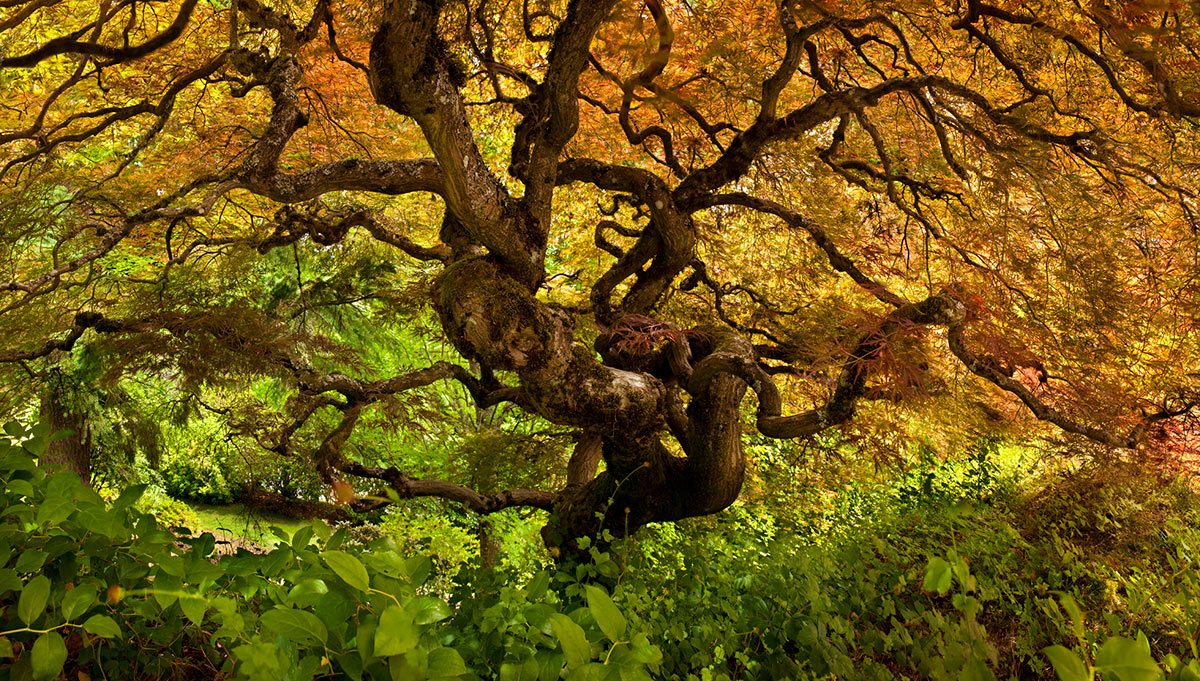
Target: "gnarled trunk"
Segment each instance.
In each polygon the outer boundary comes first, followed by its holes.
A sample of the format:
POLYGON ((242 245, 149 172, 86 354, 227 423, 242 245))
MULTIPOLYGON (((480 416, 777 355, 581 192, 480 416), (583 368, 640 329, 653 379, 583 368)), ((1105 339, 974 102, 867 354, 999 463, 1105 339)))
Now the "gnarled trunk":
MULTIPOLYGON (((652 522, 667 521, 711 513, 726 507, 737 498, 744 477, 738 405, 746 392, 746 384, 735 375, 719 374, 687 387, 692 396, 686 416, 686 432, 676 433, 686 455, 676 457, 664 443, 671 406, 679 401, 677 379, 668 369, 661 376, 631 369, 647 364, 645 354, 626 357, 625 368, 603 364, 596 354, 575 342, 567 316, 541 301, 493 262, 478 257, 451 266, 441 278, 438 305, 444 327, 461 353, 490 367, 515 372, 528 404, 548 421, 585 429, 577 452, 578 473, 562 493, 543 536, 549 546, 573 549, 578 536, 596 537, 604 529, 620 537, 652 522), (593 478, 597 439, 606 470, 593 478)), ((753 351, 747 342, 729 333, 715 347, 748 356, 753 351)))

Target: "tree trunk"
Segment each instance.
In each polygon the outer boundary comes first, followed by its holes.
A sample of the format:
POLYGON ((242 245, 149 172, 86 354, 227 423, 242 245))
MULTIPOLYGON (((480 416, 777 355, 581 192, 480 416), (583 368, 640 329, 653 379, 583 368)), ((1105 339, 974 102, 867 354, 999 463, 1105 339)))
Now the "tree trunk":
POLYGON ((480 517, 477 529, 477 537, 479 542, 480 562, 482 568, 489 569, 497 566, 502 546, 501 539, 497 537, 493 523, 487 517, 480 517))
MULTIPOLYGON (((542 534, 548 546, 576 554, 578 537, 600 538, 604 530, 619 538, 647 524, 713 513, 728 506, 740 492, 743 475, 739 406, 747 384, 730 374, 707 376, 685 387, 692 397, 686 416, 686 433, 668 433, 667 409, 679 388, 677 378, 643 370, 639 359, 609 366, 576 342, 570 323, 558 310, 542 301, 487 259, 469 259, 451 266, 441 279, 439 309, 445 331, 463 355, 495 369, 515 372, 528 403, 547 421, 583 428, 587 434, 577 451, 575 474, 542 534), (671 435, 686 442, 683 457, 674 455, 662 440, 671 435), (590 480, 597 439, 606 470, 590 480)), ((729 356, 750 357, 750 345, 730 332, 721 335, 715 346, 711 333, 705 352, 717 350, 729 356)))
POLYGON ((56 392, 51 387, 43 396, 40 407, 41 423, 50 425, 52 434, 69 430, 70 435, 52 442, 40 458, 40 464, 49 471, 70 470, 76 473, 84 485, 90 485, 91 463, 91 444, 90 429, 82 415, 73 413, 64 407, 56 392))

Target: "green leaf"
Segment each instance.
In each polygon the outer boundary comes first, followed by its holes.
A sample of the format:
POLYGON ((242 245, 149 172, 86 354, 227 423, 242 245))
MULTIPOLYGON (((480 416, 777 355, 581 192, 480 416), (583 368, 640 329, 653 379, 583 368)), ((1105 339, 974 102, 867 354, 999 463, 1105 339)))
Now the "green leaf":
POLYGON ((574 670, 566 677, 567 681, 605 681, 608 674, 609 669, 599 662, 591 662, 574 670))
POLYGON ((31 654, 31 660, 34 681, 49 681, 59 676, 62 671, 67 655, 66 645, 62 637, 59 633, 52 631, 41 635, 33 644, 31 654))
POLYGON ((99 591, 92 585, 82 585, 67 592, 63 599, 61 609, 65 620, 70 621, 84 614, 95 602, 99 591))
POLYGON ((582 665, 591 659, 591 647, 582 628, 565 614, 557 613, 551 615, 551 625, 555 635, 559 641, 566 658, 567 669, 573 669, 582 665))
POLYGON ((241 664, 239 676, 243 678, 258 679, 283 679, 288 665, 288 661, 282 651, 275 645, 263 642, 254 642, 233 648, 234 655, 241 664))
POLYGON ((178 600, 178 593, 182 587, 182 578, 167 573, 156 575, 154 581, 153 598, 159 605, 164 610, 169 607, 178 600))
POLYGON ((76 507, 76 501, 68 496, 55 496, 55 498, 42 501, 42 505, 37 507, 37 518, 33 521, 39 525, 57 525, 69 517, 76 507))
POLYGON ((86 632, 105 638, 113 638, 121 636, 120 626, 109 616, 97 614, 89 618, 84 622, 83 627, 86 632))
POLYGON ((185 616, 194 624, 198 626, 202 624, 204 615, 208 608, 208 603, 204 598, 197 596, 184 596, 179 599, 180 606, 185 616))
POLYGON ((417 648, 403 655, 391 656, 387 661, 387 669, 391 681, 421 681, 427 678, 426 666, 427 662, 427 656, 422 648, 417 648))
POLYGON ((45 563, 48 557, 47 553, 39 549, 29 549, 22 552, 16 561, 15 568, 18 572, 27 573, 37 572, 45 563))
POLYGON ((14 656, 14 652, 12 642, 6 637, 0 636, 0 658, 10 658, 14 656))
POLYGON ((926 591, 935 592, 939 594, 945 594, 950 588, 953 574, 951 566, 943 559, 939 557, 935 557, 930 559, 927 565, 922 588, 926 591))
POLYGON ((20 497, 32 497, 34 494, 34 489, 32 485, 28 480, 11 480, 7 482, 8 492, 16 495, 20 497))
POLYGON ((24 452, 13 452, 0 459, 0 470, 8 471, 27 470, 31 471, 37 469, 37 464, 29 455, 24 452))
POLYGON ((450 607, 441 599, 429 596, 418 596, 405 604, 405 609, 412 615, 415 622, 420 625, 425 625, 440 621, 449 617, 452 613, 450 607))
POLYGON ((432 561, 429 556, 419 555, 406 559, 405 566, 409 579, 414 586, 420 586, 432 575, 432 561))
POLYGON ((1190 660, 1187 665, 1180 664, 1175 669, 1171 676, 1171 681, 1200 681, 1200 662, 1194 660, 1190 660))
POLYGON ((311 681, 319 668, 322 666, 321 662, 323 655, 319 654, 310 654, 300 659, 289 675, 285 677, 286 681, 311 681))
POLYGON ((1084 618, 1082 612, 1074 598, 1070 594, 1060 591, 1056 591, 1062 608, 1066 611, 1071 620, 1073 626, 1073 630, 1079 633, 1083 631, 1084 618))
POLYGON ((615 643, 622 640, 626 629, 627 623, 625 618, 605 591, 593 585, 586 585, 585 589, 588 605, 588 609, 599 626, 609 640, 615 643))
POLYGON ((30 580, 23 588, 18 603, 18 616, 25 625, 29 626, 44 613, 51 589, 51 581, 42 574, 30 580))
POLYGON ((1109 638, 1101 646, 1096 656, 1096 667, 1098 671, 1112 673, 1121 681, 1157 681, 1163 673, 1151 655, 1135 640, 1119 636, 1109 638))
POLYGON ((644 664, 658 664, 662 659, 662 654, 659 648, 649 643, 648 637, 643 633, 638 633, 633 636, 630 644, 630 652, 634 659, 644 664))
POLYGON ((565 660, 565 656, 560 652, 556 650, 542 650, 537 652, 535 658, 539 668, 538 681, 556 681, 560 676, 565 660))
POLYGON ((300 528, 292 538, 291 543, 294 550, 299 550, 308 546, 313 536, 314 532, 312 526, 311 525, 300 528))
POLYGON ((123 509, 132 506, 136 501, 142 497, 147 488, 147 484, 139 484, 127 486, 112 504, 113 509, 123 509))
POLYGON ((369 576, 364 566, 357 558, 341 551, 325 551, 320 554, 332 570, 344 581, 352 587, 365 593, 369 588, 369 576))
POLYGON ((525 590, 528 601, 540 601, 548 589, 550 581, 550 573, 543 571, 537 574, 529 583, 525 590))
POLYGON ((112 512, 105 508, 86 504, 80 504, 80 513, 76 516, 75 521, 86 530, 110 538, 121 536, 128 537, 128 531, 125 525, 123 516, 118 512, 112 512))
POLYGON ((324 623, 315 615, 306 611, 288 608, 276 608, 263 613, 260 618, 263 624, 276 634, 298 643, 313 643, 324 644, 327 638, 328 632, 324 623))
POLYGON ((324 581, 319 579, 306 579, 297 583, 287 595, 286 602, 302 607, 310 607, 315 606, 322 596, 329 592, 328 587, 324 581))
POLYGON ((16 592, 21 590, 23 583, 17 574, 16 570, 9 568, 4 568, 0 570, 0 594, 10 590, 16 592))
POLYGON ((456 677, 467 673, 467 668, 463 659, 456 649, 445 647, 439 647, 430 651, 428 657, 428 678, 456 677))
POLYGON ((996 681, 996 677, 984 661, 977 659, 972 659, 967 661, 959 677, 961 681, 996 681))
POLYGON ((363 673, 363 662, 358 652, 350 652, 336 657, 337 664, 350 678, 356 681, 361 680, 363 673))
MULTIPOLYGON (((529 658, 522 663, 510 662, 502 663, 500 667, 499 681, 538 681, 540 669, 535 659, 529 658)), ((558 668, 561 669, 561 662, 558 668)))
POLYGON ((412 615, 396 605, 389 605, 380 616, 379 624, 374 636, 374 655, 381 657, 389 657, 403 654, 414 648, 420 640, 420 632, 414 624, 412 615))

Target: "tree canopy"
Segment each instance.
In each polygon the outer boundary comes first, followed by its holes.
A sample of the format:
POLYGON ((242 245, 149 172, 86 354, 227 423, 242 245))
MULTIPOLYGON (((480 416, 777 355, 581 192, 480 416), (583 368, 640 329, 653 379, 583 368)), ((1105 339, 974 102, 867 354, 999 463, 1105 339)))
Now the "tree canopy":
MULTIPOLYGON (((85 342, 99 354, 97 376, 156 374, 201 399, 201 388, 270 377, 291 391, 275 410, 247 404, 219 409, 262 450, 308 462, 328 482, 379 479, 402 497, 437 496, 482 513, 520 505, 553 511, 543 535, 555 547, 604 527, 617 531, 720 511, 739 497, 746 476, 746 438, 798 439, 916 409, 949 429, 1041 421, 1078 439, 1146 454, 1190 445, 1200 397, 1200 220, 1195 189, 1200 98, 1200 5, 1180 2, 834 2, 446 0, 2 0, 0 4, 0 192, 0 322, 6 370, 44 380, 66 352, 85 342), (573 432, 574 450, 540 485, 496 491, 406 474, 406 463, 352 455, 347 449, 363 419, 392 418, 428 385, 460 383, 479 409, 518 409, 573 432), (406 333, 442 338, 455 352, 398 373, 389 342, 406 333)), ((8 401, 19 406, 29 387, 16 379, 8 401)))

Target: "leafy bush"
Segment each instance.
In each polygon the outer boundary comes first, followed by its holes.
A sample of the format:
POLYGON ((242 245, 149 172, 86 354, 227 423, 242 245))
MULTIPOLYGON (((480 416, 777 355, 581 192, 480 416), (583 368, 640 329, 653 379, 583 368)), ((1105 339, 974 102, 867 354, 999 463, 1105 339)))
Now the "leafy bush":
POLYGON ((631 612, 637 625, 664 649, 664 672, 681 678, 714 679, 843 678, 890 679, 899 676, 933 679, 990 679, 998 657, 981 622, 985 584, 956 553, 929 555, 897 536, 895 542, 876 537, 830 546, 798 545, 783 531, 768 541, 744 531, 743 519, 735 516, 699 533, 685 532, 685 542, 643 547, 648 555, 634 557, 634 564, 649 558, 658 566, 677 565, 677 569, 658 569, 624 578, 618 601, 631 612), (947 566, 932 582, 926 577, 930 564, 947 566))
POLYGON ((229 466, 219 452, 204 449, 196 445, 192 450, 177 455, 170 459, 161 469, 164 488, 169 495, 180 500, 217 504, 227 504, 232 502, 237 496, 229 480, 229 466))
MULTIPOLYGON (((1140 498, 1143 509, 1125 517, 1132 532, 1107 542, 1126 562, 1110 564, 1110 556, 1089 552, 1074 540, 1094 535, 1079 523, 1070 539, 1031 529, 1039 520, 1031 514, 1046 502, 1044 494, 1025 496, 982 448, 960 461, 929 460, 891 485, 852 485, 796 527, 773 523, 769 507, 737 506, 719 516, 652 528, 639 540, 617 545, 616 552, 629 554, 616 599, 637 626, 664 650, 663 674, 681 679, 872 678, 970 679, 1051 677, 1055 672, 1044 650, 1055 645, 1076 645, 1080 660, 1093 660, 1097 669, 1109 669, 1121 644, 1110 645, 1103 658, 1092 657, 1112 638, 1147 639, 1166 669, 1189 669, 1200 624, 1200 531, 1196 523, 1171 529, 1171 554, 1161 552, 1165 537, 1146 534, 1142 512, 1186 511, 1178 490, 1161 483, 1153 494, 1141 481, 1093 500, 1122 497, 1124 509, 1140 498), (1106 615, 1086 627, 1086 638, 1078 638, 1063 601, 1106 615), (1148 549, 1140 561, 1130 558, 1131 541, 1148 549)), ((1113 516, 1102 509, 1075 509, 1075 517, 1113 516)), ((1053 515, 1040 519, 1045 525, 1061 521, 1053 515)), ((1133 681, 1117 675, 1109 681, 1133 681)))
MULTIPOLYGON (((409 551, 390 538, 347 542, 348 534, 316 523, 291 533, 273 528, 281 542, 267 554, 214 555, 214 537, 182 538, 162 528, 138 507, 165 508, 133 486, 109 504, 67 472, 47 476, 33 461, 46 445, 45 431, 29 432, 9 423, 9 438, 0 438, 0 680, 69 678, 414 679, 770 679, 950 679, 1049 678, 1123 681, 1196 679, 1200 632, 1200 528, 1179 515, 1170 540, 1148 539, 1160 562, 1111 567, 1086 555, 1077 540, 1094 536, 1087 531, 1060 538, 1052 531, 1030 531, 1024 516, 1043 499, 1011 496, 992 472, 985 490, 975 477, 950 471, 929 487, 935 494, 897 494, 910 486, 852 490, 816 523, 784 524, 759 508, 741 506, 715 517, 653 528, 639 538, 616 541, 608 554, 591 547, 592 562, 541 569, 525 564, 436 575, 436 563, 425 551, 409 551), (812 534, 819 525, 838 526, 838 532, 812 534)), ((1126 556, 1127 542, 1105 542, 1126 556)))
POLYGON ((110 505, 67 471, 48 476, 34 462, 48 443, 44 429, 32 433, 8 423, 9 439, 0 438, 0 660, 0 681, 23 679, 45 681, 59 677, 125 678, 358 679, 492 678, 496 665, 515 664, 522 678, 647 678, 661 656, 645 637, 634 634, 605 591, 593 585, 576 586, 577 599, 565 600, 546 588, 551 578, 543 573, 527 588, 502 592, 508 599, 456 600, 458 611, 441 598, 423 593, 433 565, 428 555, 402 556, 394 543, 381 539, 364 552, 343 545, 344 534, 317 523, 289 535, 278 529, 281 544, 265 556, 242 552, 215 560, 213 535, 179 539, 134 507, 145 486, 130 487, 110 505))
POLYGON ((194 529, 199 527, 200 522, 196 513, 185 503, 165 494, 161 489, 151 486, 147 486, 145 491, 135 504, 136 509, 146 514, 153 515, 161 526, 168 528, 181 528, 194 529))

